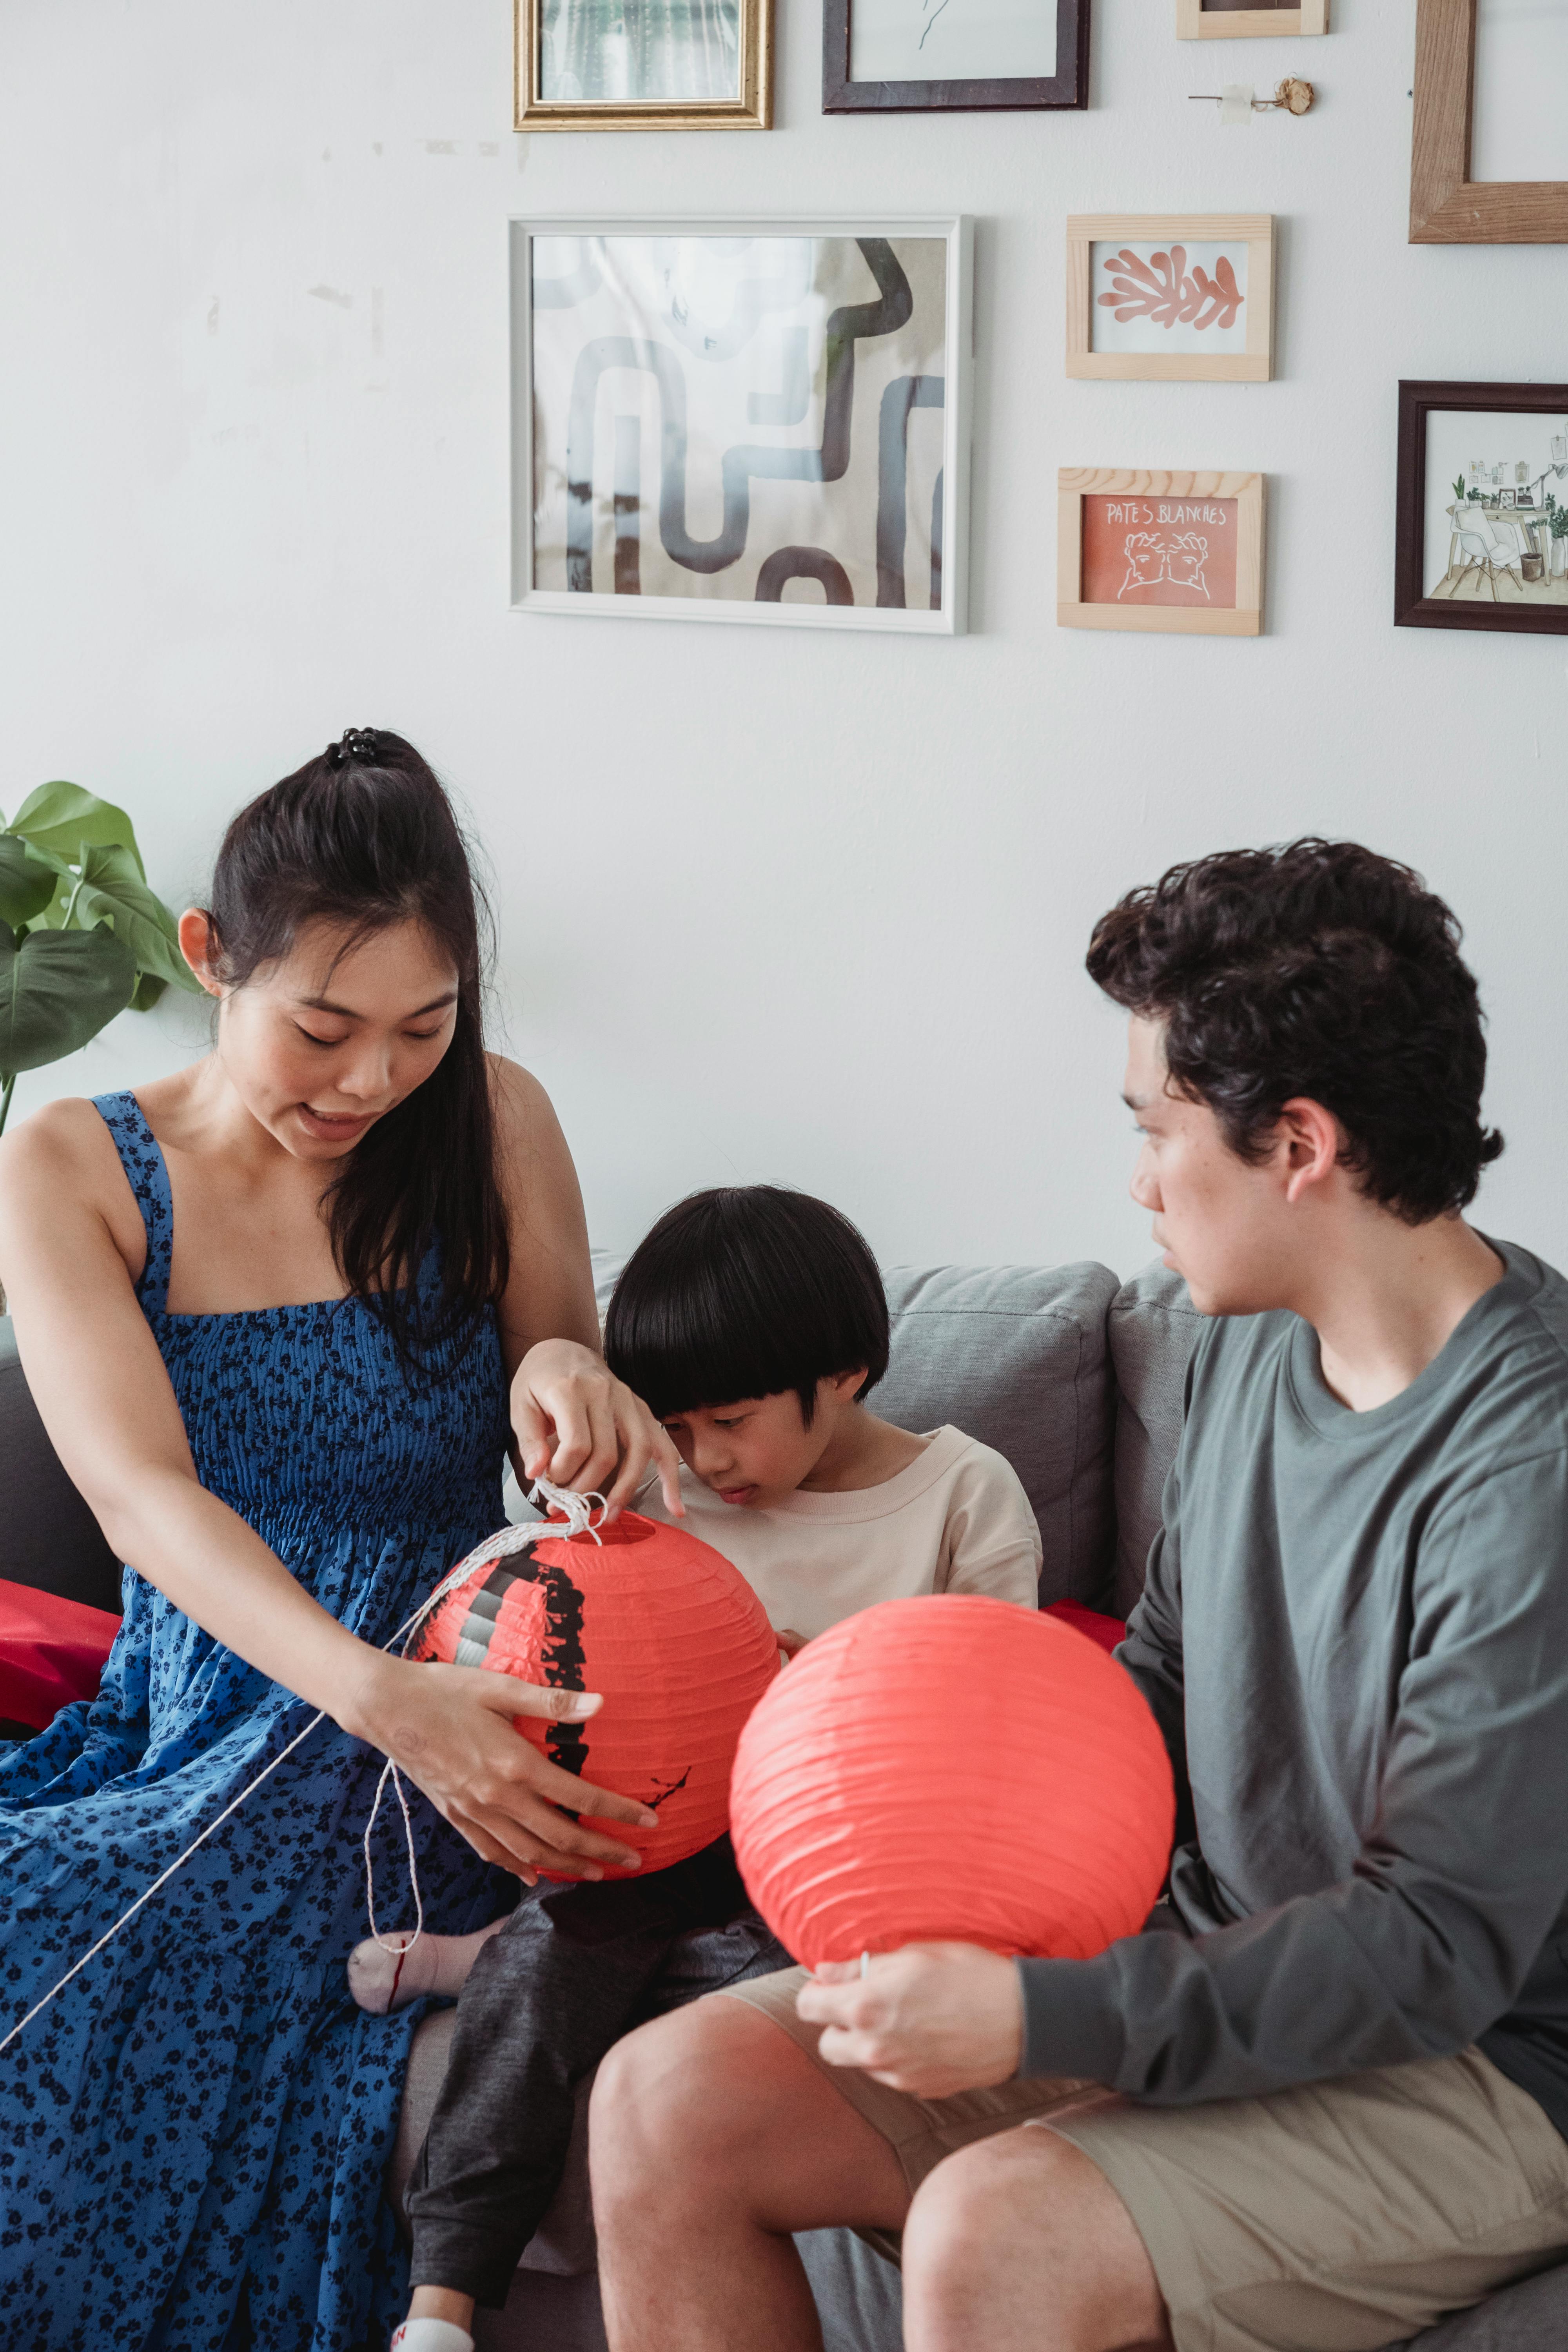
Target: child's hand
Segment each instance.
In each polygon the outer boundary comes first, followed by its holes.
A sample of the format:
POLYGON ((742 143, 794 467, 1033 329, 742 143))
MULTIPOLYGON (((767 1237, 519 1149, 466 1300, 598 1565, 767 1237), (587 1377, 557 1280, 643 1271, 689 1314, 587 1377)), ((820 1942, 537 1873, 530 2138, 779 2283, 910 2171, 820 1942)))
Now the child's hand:
POLYGON ((786 1664, 806 1645, 808 1638, 789 1628, 775 1629, 775 1640, 786 1664))

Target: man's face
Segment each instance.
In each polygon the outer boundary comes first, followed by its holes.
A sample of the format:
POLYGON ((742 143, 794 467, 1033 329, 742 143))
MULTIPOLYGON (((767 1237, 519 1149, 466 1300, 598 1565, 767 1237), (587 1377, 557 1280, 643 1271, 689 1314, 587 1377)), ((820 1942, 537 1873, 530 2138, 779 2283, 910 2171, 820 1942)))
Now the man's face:
POLYGON ((1170 1090, 1163 1024, 1135 1015, 1131 1020, 1124 1096, 1143 1139, 1130 1190, 1136 1202, 1152 1212, 1153 1238, 1172 1267, 1184 1276, 1194 1306, 1205 1314, 1246 1314, 1285 1304, 1290 1289, 1290 1254, 1300 1239, 1284 1202, 1282 1172, 1270 1160, 1257 1168, 1242 1160, 1226 1144, 1215 1112, 1170 1090))

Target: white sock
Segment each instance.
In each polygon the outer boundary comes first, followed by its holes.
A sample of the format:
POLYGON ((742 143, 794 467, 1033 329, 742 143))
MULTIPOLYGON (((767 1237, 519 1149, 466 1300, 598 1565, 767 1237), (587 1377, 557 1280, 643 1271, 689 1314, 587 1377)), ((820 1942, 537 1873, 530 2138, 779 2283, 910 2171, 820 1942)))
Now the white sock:
MULTIPOLYGON (((358 2006, 373 2014, 384 2015, 426 1994, 457 1995, 466 1981, 481 1948, 505 1923, 499 1919, 471 1935, 458 1937, 426 1933, 403 1951, 389 1951, 371 1937, 357 1946, 348 1958, 347 1971, 351 1990, 358 2006)), ((409 2352, 426 2352, 422 2339, 410 2339, 409 2352)), ((449 2323, 420 2320, 409 2325, 445 2326, 449 2323)), ((432 2338, 428 2352, 444 2352, 432 2338)), ((462 2352, 455 2344, 451 2352, 462 2352)))
POLYGON ((392 2336, 390 2352, 474 2352, 474 2339, 468 2332, 452 2322, 428 2317, 415 2317, 405 2321, 392 2336))

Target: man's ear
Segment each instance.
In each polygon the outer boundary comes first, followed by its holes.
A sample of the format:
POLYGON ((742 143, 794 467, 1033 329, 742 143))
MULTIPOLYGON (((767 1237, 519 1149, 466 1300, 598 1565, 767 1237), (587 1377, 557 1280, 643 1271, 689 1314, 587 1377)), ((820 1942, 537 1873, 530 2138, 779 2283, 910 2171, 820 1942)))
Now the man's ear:
POLYGON ((185 961, 204 991, 220 999, 226 992, 216 971, 218 952, 216 935, 210 915, 203 909, 188 908, 180 917, 177 928, 179 945, 185 961))
POLYGON ((1310 1097, 1295 1097, 1283 1105, 1276 1135, 1276 1149, 1283 1149, 1287 1179, 1286 1200, 1294 1206, 1314 1197, 1315 1188, 1324 1182, 1339 1165, 1344 1139, 1339 1122, 1324 1106, 1310 1097))
POLYGON ((852 1400, 868 1378, 868 1366, 862 1365, 830 1377, 826 1383, 841 1400, 847 1402, 852 1400))

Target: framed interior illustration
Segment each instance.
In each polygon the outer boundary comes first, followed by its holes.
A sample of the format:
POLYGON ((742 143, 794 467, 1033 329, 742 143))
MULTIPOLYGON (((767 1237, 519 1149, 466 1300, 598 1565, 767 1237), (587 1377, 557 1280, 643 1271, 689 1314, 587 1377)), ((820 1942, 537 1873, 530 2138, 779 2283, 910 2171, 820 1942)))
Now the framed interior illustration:
POLYGON ((1481 243, 1568 242, 1568 140, 1563 133, 1563 78, 1568 68, 1568 7, 1533 0, 1417 0, 1409 243, 1481 243))
POLYGON ((1069 215, 1067 225, 1067 373, 1073 378, 1267 382, 1272 373, 1274 225, 1271 215, 1069 215))
POLYGON ((1264 477, 1253 473, 1078 468, 1058 473, 1058 622, 1066 627, 1256 636, 1262 627, 1264 508, 1264 477))
POLYGON ((514 125, 519 131, 770 129, 773 0, 514 0, 514 125))
POLYGON ((823 112, 1082 109, 1088 105, 1090 0, 989 0, 978 8, 969 0, 824 0, 823 112))
POLYGON ((1402 382, 1399 395, 1395 621, 1398 625, 1568 634, 1568 384, 1460 382, 1402 382))
POLYGON ((1323 35, 1329 31, 1329 0, 1176 0, 1178 38, 1228 38, 1323 35))
POLYGON ((513 609, 607 616, 677 618, 953 634, 965 626, 971 224, 946 218, 689 221, 535 220, 513 222, 513 609))

